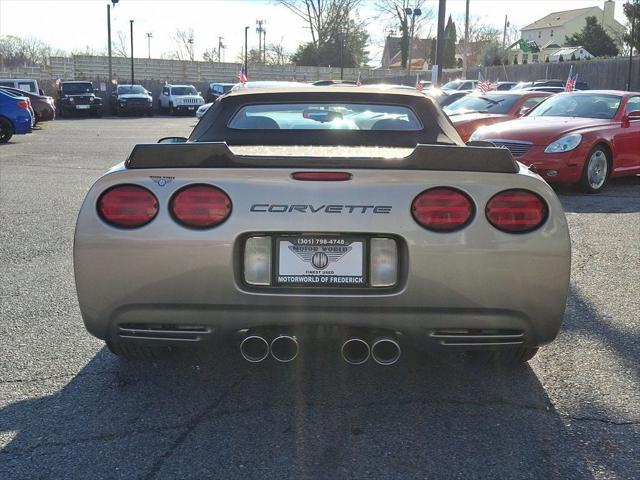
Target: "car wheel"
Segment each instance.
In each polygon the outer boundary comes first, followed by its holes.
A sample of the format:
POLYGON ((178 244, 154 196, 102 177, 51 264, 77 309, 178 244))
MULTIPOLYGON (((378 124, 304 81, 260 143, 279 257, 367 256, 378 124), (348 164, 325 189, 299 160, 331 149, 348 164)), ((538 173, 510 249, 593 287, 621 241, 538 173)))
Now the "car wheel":
POLYGON ((154 347, 133 343, 125 343, 118 341, 106 341, 106 346, 113 354, 131 360, 153 360, 162 358, 167 356, 173 350, 169 347, 154 347))
POLYGON ((6 143, 10 140, 13 135, 13 127, 10 121, 4 118, 0 118, 0 143, 6 143))
POLYGON ((608 151, 602 146, 596 146, 588 155, 585 164, 581 180, 582 189, 587 193, 600 193, 605 187, 609 178, 611 161, 608 151))
POLYGON ((176 113, 176 112, 172 103, 170 103, 169 106, 169 114, 171 115, 175 115, 176 113))

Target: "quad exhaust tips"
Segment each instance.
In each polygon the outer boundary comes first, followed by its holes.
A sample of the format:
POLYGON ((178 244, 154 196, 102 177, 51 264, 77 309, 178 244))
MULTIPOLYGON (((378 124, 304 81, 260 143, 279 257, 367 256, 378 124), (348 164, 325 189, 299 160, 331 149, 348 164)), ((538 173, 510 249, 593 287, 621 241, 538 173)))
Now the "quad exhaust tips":
POLYGON ((295 336, 281 335, 272 340, 270 348, 272 357, 277 361, 285 363, 293 361, 297 357, 299 349, 298 342, 295 336))
POLYGON ((240 344, 240 351, 243 358, 247 361, 253 363, 259 363, 267 359, 270 353, 273 358, 279 362, 285 363, 293 361, 297 357, 299 350, 299 346, 296 337, 287 335, 280 335, 273 339, 270 344, 265 337, 257 334, 249 334, 244 338, 240 344))
POLYGON ((247 335, 242 341, 240 345, 240 351, 244 359, 252 363, 258 363, 263 361, 269 356, 269 344, 265 338, 259 335, 247 335))
POLYGON ((360 338, 350 338, 342 344, 341 352, 343 360, 351 364, 357 365, 365 363, 369 359, 370 353, 370 348, 367 342, 360 338))
POLYGON ((394 338, 388 337, 379 337, 373 341, 371 348, 371 355, 375 362, 381 365, 393 365, 400 359, 401 351, 399 344, 394 338))

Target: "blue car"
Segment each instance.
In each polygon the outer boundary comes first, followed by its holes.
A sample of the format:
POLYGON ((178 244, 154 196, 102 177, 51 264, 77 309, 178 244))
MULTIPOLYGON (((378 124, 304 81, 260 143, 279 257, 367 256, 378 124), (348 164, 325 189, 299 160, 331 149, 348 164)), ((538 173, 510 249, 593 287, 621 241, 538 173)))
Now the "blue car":
POLYGON ((23 134, 30 133, 32 128, 33 118, 30 109, 30 103, 27 97, 13 95, 5 91, 0 91, 0 143, 7 143, 14 134, 23 134))

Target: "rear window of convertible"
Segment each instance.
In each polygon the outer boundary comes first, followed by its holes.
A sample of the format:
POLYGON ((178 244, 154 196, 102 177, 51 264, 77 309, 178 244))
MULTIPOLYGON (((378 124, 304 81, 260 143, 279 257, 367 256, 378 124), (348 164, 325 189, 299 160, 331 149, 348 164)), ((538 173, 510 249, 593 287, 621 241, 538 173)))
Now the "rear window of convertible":
POLYGON ((228 128, 240 130, 323 130, 416 131, 422 130, 423 126, 415 114, 410 108, 399 105, 344 103, 296 103, 294 104, 266 104, 246 105, 237 111, 228 124, 228 128))

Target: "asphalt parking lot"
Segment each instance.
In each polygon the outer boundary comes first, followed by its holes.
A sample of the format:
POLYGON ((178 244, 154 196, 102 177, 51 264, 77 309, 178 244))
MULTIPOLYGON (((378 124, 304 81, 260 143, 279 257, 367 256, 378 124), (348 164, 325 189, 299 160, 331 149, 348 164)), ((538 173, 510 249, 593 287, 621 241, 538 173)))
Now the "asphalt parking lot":
POLYGON ((29 136, 15 136, 10 144, 0 146, 0 249, 2 285, 0 307, 0 479, 54 479, 295 478, 328 479, 558 478, 637 479, 640 473, 640 177, 616 181, 601 195, 587 196, 567 187, 559 190, 571 229, 573 248, 571 295, 560 337, 526 366, 510 369, 476 364, 462 356, 440 356, 408 349, 395 367, 347 367, 335 353, 319 351, 292 365, 249 364, 228 344, 154 363, 127 362, 110 354, 100 341, 86 334, 78 308, 73 277, 72 246, 76 215, 89 185, 107 168, 123 160, 136 142, 152 142, 163 136, 188 134, 195 119, 154 117, 51 121, 29 136))

